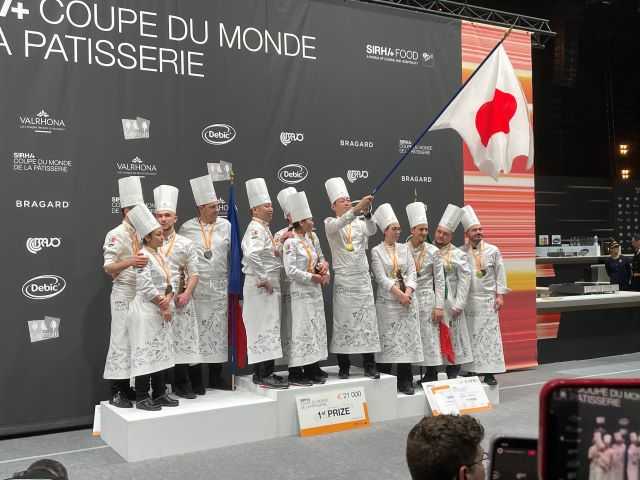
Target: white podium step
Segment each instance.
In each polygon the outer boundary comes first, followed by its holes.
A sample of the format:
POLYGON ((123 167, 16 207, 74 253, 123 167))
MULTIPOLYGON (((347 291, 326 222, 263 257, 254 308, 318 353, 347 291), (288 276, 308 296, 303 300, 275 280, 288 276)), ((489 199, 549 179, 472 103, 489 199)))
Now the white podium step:
MULTIPOLYGON (((101 438, 126 460, 131 462, 235 445, 298 434, 298 423, 295 397, 310 391, 327 391, 359 386, 364 388, 371 422, 380 422, 398 418, 417 417, 431 414, 422 387, 417 387, 415 395, 409 396, 397 392, 396 377, 382 374, 380 379, 374 380, 363 376, 361 369, 352 367, 350 379, 343 380, 337 379, 337 367, 326 367, 330 375, 326 384, 307 387, 292 387, 284 390, 264 389, 253 384, 250 376, 237 377, 237 391, 208 390, 206 395, 192 400, 180 399, 179 407, 165 408, 157 412, 150 412, 133 409, 119 409, 106 402, 101 402, 101 438)), ((492 405, 499 405, 499 388, 484 386, 492 405)))
POLYGON ((101 433, 102 439, 127 461, 137 461, 168 456, 238 444, 259 441, 277 437, 276 412, 276 401, 266 397, 248 392, 208 390, 206 395, 192 400, 181 399, 178 407, 163 407, 162 411, 152 412, 133 409, 124 409, 113 407, 107 401, 101 404, 102 424, 101 433))
POLYGON ((287 389, 278 390, 262 388, 254 384, 251 376, 237 377, 238 390, 244 391, 263 396, 276 402, 278 436, 288 436, 298 434, 298 425, 296 405, 296 397, 304 393, 311 391, 317 392, 336 389, 343 387, 353 387, 362 386, 365 390, 365 396, 368 406, 369 417, 371 422, 380 422, 396 418, 396 401, 397 389, 395 376, 382 374, 380 379, 376 380, 362 376, 362 369, 351 367, 351 378, 343 380, 337 378, 337 367, 322 368, 330 374, 325 384, 308 387, 292 386, 287 389))

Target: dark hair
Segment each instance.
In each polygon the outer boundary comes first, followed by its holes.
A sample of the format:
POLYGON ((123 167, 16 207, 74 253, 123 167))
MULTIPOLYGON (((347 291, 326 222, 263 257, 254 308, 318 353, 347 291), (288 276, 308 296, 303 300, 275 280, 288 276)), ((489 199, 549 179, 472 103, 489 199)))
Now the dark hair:
POLYGON ((632 237, 632 240, 636 241, 640 241, 640 233, 636 232, 635 232, 632 237))
POLYGON ((20 478, 42 479, 61 480, 68 480, 68 474, 66 469, 60 462, 49 459, 41 459, 31 464, 27 470, 14 474, 11 478, 19 479, 20 478))
POLYGON ((450 480, 455 478, 461 466, 474 464, 478 452, 478 448, 484 436, 484 427, 472 416, 440 415, 441 416, 425 417, 412 428, 408 435, 407 440, 406 456, 409 469, 413 480, 420 480, 435 479, 450 480))

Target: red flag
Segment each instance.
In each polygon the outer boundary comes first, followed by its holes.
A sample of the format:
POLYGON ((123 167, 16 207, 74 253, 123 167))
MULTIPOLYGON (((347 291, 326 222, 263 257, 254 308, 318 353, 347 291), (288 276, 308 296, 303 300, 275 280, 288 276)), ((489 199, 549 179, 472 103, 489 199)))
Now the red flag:
POLYGON ((439 324, 439 332, 441 352, 447 361, 451 364, 455 364, 455 353, 453 349, 450 333, 450 328, 445 322, 441 321, 439 324))

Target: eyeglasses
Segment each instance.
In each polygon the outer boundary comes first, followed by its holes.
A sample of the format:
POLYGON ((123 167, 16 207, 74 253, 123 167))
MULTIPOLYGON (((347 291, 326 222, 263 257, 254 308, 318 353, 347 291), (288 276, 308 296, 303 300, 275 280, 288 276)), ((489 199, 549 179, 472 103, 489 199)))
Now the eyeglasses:
POLYGON ((489 455, 487 452, 483 452, 481 459, 470 464, 468 464, 465 466, 472 467, 477 464, 486 464, 489 460, 489 455))

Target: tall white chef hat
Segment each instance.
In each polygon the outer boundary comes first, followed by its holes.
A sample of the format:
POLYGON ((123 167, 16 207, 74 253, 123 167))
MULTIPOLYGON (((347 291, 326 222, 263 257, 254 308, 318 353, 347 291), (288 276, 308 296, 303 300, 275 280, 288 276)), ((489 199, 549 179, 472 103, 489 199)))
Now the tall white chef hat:
POLYGON ((140 237, 143 238, 150 233, 160 227, 160 225, 148 208, 143 204, 138 204, 129 213, 127 218, 131 223, 140 237))
POLYGON ((289 210, 291 217, 291 222, 298 222, 312 217, 312 215, 305 192, 301 191, 302 192, 297 192, 289 196, 287 200, 287 206, 289 210))
POLYGON ((422 202, 414 202, 406 205, 406 211, 407 215, 411 229, 417 225, 428 225, 428 222, 426 214, 427 206, 422 202))
POLYGON ((196 205, 200 206, 215 202, 218 200, 216 194, 210 175, 205 175, 197 178, 190 179, 190 182, 196 205))
POLYGON ((278 192, 277 199, 279 204, 285 216, 290 213, 290 210, 288 209, 287 202, 290 196, 298 191, 293 187, 287 187, 278 192))
POLYGON ((382 232, 390 225, 394 223, 399 223, 391 205, 388 203, 384 203, 379 206, 376 210, 373 216, 374 220, 382 232))
POLYGON ((337 199, 342 198, 348 198, 350 197, 344 180, 340 177, 329 178, 325 183, 325 188, 331 204, 333 204, 337 199))
POLYGON ((448 204, 442 217, 438 225, 452 232, 455 231, 459 224, 463 213, 461 208, 457 206, 452 204, 448 204))
POLYGON ((131 207, 140 204, 144 204, 144 200, 142 192, 140 177, 136 176, 131 176, 127 177, 121 178, 118 181, 120 202, 121 208, 131 207))
POLYGON ((463 228, 466 233, 471 227, 476 226, 481 224, 481 223, 474 210, 470 205, 465 205, 462 209, 463 214, 462 219, 463 228))
POLYGON ((179 189, 173 186, 167 185, 160 185, 153 190, 155 207, 155 212, 164 211, 168 211, 176 213, 178 199, 179 189))
POLYGON ((265 180, 262 178, 254 178, 245 182, 246 189, 249 202, 250 208, 253 208, 264 204, 271 203, 271 201, 265 180))

